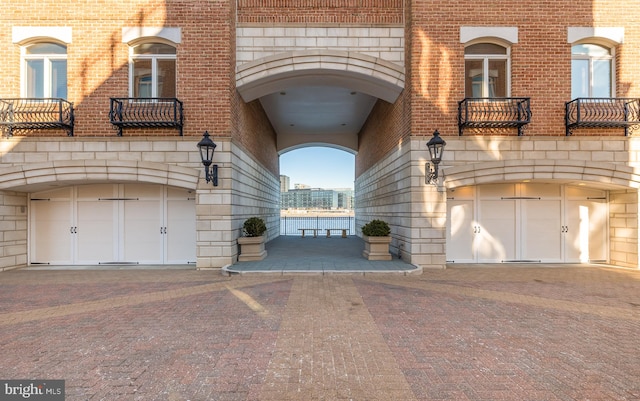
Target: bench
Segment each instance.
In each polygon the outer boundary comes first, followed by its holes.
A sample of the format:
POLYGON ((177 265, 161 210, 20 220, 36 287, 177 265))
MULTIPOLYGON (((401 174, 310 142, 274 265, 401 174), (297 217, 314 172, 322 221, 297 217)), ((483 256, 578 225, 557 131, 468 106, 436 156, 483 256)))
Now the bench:
POLYGON ((297 229, 302 232, 302 238, 306 237, 305 236, 305 231, 313 231, 313 237, 315 238, 317 237, 317 233, 318 229, 304 228, 300 228, 302 229, 297 229))
POLYGON ((348 229, 339 229, 333 228, 335 229, 326 229, 326 237, 330 239, 330 235, 331 231, 341 231, 342 233, 342 238, 346 238, 348 229))

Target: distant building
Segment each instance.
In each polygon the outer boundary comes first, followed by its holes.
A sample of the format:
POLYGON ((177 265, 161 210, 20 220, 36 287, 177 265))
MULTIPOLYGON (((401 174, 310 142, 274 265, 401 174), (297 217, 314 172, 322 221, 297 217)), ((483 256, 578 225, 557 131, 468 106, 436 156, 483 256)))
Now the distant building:
POLYGON ((280 175, 280 189, 281 193, 288 192, 288 191, 290 187, 290 177, 289 177, 285 175, 280 175))
POLYGON ((354 200, 353 190, 349 189, 331 189, 311 188, 305 185, 300 184, 296 184, 296 189, 281 192, 281 209, 322 209, 326 210, 347 209, 353 209, 354 200), (304 186, 304 188, 299 188, 299 186, 304 186))
POLYGON ((294 188, 297 189, 310 189, 311 187, 309 185, 297 183, 295 185, 294 183, 294 188))
POLYGON ((335 190, 338 194, 338 209, 342 209, 353 210, 355 205, 354 202, 354 191, 351 189, 337 189, 335 190))

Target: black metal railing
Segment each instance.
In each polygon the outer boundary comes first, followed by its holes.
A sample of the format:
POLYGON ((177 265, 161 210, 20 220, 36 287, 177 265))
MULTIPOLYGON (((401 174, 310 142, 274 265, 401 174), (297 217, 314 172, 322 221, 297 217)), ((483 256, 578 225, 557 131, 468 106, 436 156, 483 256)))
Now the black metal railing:
POLYGON ((337 216, 333 217, 313 216, 297 217, 299 216, 282 216, 280 219, 280 235, 293 235, 298 236, 302 235, 301 229, 310 230, 316 229, 320 235, 324 234, 322 230, 330 229, 339 230, 346 229, 348 235, 355 235, 355 220, 353 216, 337 216))
POLYGON ((122 136, 123 128, 160 128, 165 127, 178 129, 181 137, 183 134, 183 103, 179 100, 175 98, 110 98, 110 121, 118 131, 118 136, 122 136))
POLYGON ((4 98, 0 100, 0 124, 7 136, 12 136, 15 130, 65 129, 68 136, 73 136, 74 122, 74 111, 72 103, 60 98, 4 98))
POLYGON ((570 136, 575 128, 624 128, 625 136, 629 135, 629 129, 640 126, 640 99, 636 98, 577 98, 571 101, 565 103, 565 114, 566 136, 570 136))
POLYGON ((531 121, 530 98, 466 98, 458 102, 458 121, 459 135, 463 135, 464 128, 506 128, 517 127, 519 136, 523 134, 523 127, 531 121))

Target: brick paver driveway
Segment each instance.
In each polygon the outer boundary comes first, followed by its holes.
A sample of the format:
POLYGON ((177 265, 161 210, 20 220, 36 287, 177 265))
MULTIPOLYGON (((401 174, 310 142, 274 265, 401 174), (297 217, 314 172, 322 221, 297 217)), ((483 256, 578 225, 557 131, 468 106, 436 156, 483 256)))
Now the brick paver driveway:
POLYGON ((379 275, 257 275, 225 277, 213 272, 183 270, 109 271, 12 271, 0 273, 0 379, 65 379, 67 400, 518 400, 640 400, 640 272, 591 266, 535 267, 499 267, 452 268, 440 271, 427 271, 421 276, 379 275))

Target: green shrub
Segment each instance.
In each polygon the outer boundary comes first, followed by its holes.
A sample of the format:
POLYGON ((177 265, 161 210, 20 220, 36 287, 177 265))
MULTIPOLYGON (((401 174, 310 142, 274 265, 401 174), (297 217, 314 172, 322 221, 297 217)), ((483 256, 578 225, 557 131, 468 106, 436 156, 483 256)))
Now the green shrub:
POLYGON ((377 237, 384 236, 388 236, 390 233, 390 226, 384 221, 375 219, 370 222, 366 224, 362 227, 362 231, 363 235, 368 236, 377 237))
POLYGON ((257 237, 262 235, 266 232, 267 228, 264 220, 258 217, 251 217, 244 222, 243 229, 243 235, 247 237, 257 237))

